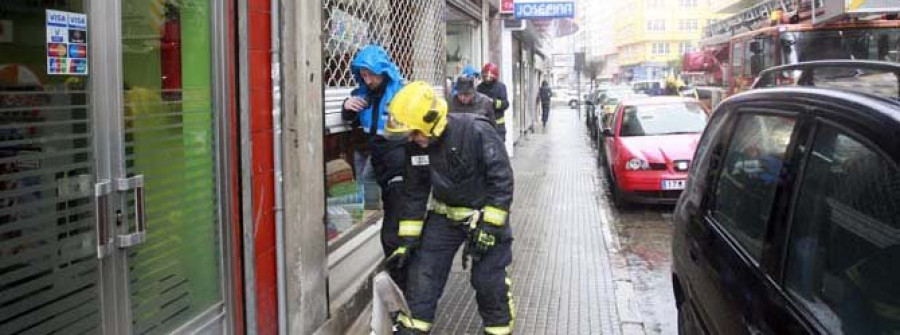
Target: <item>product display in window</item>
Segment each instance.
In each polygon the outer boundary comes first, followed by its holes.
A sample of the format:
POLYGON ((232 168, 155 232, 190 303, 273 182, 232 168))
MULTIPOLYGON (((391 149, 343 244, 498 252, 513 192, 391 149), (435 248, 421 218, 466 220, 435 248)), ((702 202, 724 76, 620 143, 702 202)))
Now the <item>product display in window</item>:
POLYGON ((364 195, 360 186, 355 180, 352 166, 345 159, 338 159, 330 161, 326 165, 327 218, 327 234, 330 241, 351 228, 355 222, 359 222, 363 219, 364 195))
POLYGON ((380 189, 375 181, 364 144, 354 140, 355 136, 348 132, 326 136, 326 151, 329 155, 326 164, 325 188, 326 194, 326 224, 328 241, 334 241, 359 226, 374 223, 381 214, 380 189))

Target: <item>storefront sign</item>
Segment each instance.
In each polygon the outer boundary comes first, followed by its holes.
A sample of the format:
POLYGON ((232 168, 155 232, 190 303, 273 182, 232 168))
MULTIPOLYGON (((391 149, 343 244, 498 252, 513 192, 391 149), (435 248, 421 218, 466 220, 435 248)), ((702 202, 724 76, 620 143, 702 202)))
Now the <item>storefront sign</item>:
POLYGON ((575 5, 573 1, 563 1, 559 2, 516 2, 514 14, 515 18, 520 20, 525 19, 545 19, 568 18, 574 18, 575 10, 575 5))
POLYGON ((51 10, 46 10, 47 57, 47 73, 51 75, 88 75, 87 18, 85 14, 51 10))
POLYGON ((501 0, 501 6, 500 13, 507 14, 512 14, 514 11, 514 0, 501 0))

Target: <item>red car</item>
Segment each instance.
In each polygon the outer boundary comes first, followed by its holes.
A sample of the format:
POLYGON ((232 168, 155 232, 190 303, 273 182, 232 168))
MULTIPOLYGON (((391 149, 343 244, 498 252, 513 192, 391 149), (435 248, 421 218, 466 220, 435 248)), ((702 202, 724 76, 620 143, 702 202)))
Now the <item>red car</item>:
POLYGON ((605 137, 605 159, 611 180, 610 185, 614 200, 617 206, 632 202, 664 204, 674 204, 684 188, 690 164, 702 132, 707 122, 707 112, 696 99, 678 97, 652 97, 622 100, 617 107, 609 128, 603 130, 605 137))

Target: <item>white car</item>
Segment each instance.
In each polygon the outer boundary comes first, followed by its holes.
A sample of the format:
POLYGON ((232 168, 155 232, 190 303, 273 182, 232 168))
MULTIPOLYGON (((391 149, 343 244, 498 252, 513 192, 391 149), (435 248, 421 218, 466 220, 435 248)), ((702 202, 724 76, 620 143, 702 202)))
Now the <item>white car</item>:
POLYGON ((561 104, 565 104, 572 108, 577 108, 579 101, 577 96, 577 92, 563 89, 564 90, 553 91, 553 95, 550 102, 554 105, 561 104))

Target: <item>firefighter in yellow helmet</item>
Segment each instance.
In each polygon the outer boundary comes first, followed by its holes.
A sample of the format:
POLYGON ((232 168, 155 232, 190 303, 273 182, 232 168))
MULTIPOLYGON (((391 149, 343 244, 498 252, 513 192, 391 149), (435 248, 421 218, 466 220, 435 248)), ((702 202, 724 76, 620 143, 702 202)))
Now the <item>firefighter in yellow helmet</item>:
POLYGON ((436 95, 429 84, 420 81, 408 84, 396 95, 388 107, 390 116, 385 130, 395 136, 407 136, 405 180, 405 206, 401 212, 399 234, 404 243, 388 260, 389 266, 402 266, 409 262, 406 297, 410 308, 410 315, 400 315, 400 334, 425 334, 430 331, 438 302, 449 274, 454 256, 460 245, 465 244, 466 254, 472 256, 471 282, 476 292, 476 297, 486 334, 511 334, 514 316, 511 288, 506 269, 512 260, 512 233, 508 220, 508 211, 512 202, 514 181, 509 159, 502 141, 490 120, 478 114, 464 113, 447 114, 447 103, 436 95), (429 193, 433 199, 429 205, 429 193))

